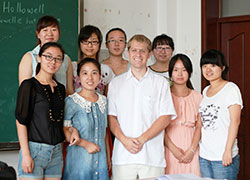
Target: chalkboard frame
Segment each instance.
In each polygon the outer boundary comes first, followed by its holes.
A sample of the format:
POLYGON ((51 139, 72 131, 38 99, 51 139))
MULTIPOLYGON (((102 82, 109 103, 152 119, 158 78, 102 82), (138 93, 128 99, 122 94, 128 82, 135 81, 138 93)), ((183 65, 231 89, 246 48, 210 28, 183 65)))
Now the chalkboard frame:
POLYGON ((20 148, 20 146, 18 142, 11 142, 7 143, 0 143, 0 151, 6 151, 19 150, 20 148))
MULTIPOLYGON (((19 150, 20 148, 19 142, 13 141, 15 142, 10 141, 12 142, 0 142, 0 151, 6 151, 15 150, 19 150)), ((77 12, 78 16, 78 34, 80 29, 83 25, 83 20, 84 0, 77 0, 78 2, 78 14, 77 12)), ((73 58, 72 60, 74 60, 73 58)))

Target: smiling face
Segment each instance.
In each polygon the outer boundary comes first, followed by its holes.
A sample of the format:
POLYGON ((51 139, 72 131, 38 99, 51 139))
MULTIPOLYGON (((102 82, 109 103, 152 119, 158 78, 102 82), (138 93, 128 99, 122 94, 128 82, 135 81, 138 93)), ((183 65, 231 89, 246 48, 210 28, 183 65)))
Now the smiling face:
POLYGON ((172 72, 172 76, 171 76, 174 83, 175 84, 181 85, 186 84, 189 78, 189 75, 182 61, 181 60, 177 60, 175 64, 172 72))
POLYGON ((206 64, 202 65, 202 73, 205 79, 209 81, 209 82, 217 80, 222 79, 222 73, 224 69, 224 66, 222 69, 221 67, 214 64, 206 64))
POLYGON ((94 63, 88 62, 81 67, 79 74, 80 80, 82 87, 83 90, 88 91, 95 91, 95 89, 99 83, 99 82, 101 79, 99 71, 97 67, 94 63))
POLYGON ((132 68, 140 70, 145 69, 147 65, 147 62, 151 54, 148 49, 147 47, 147 43, 145 42, 139 42, 135 40, 132 40, 130 44, 130 47, 128 51, 128 56, 130 61, 131 67, 132 68))
POLYGON ((154 47, 153 53, 155 57, 156 61, 163 62, 169 62, 172 56, 173 52, 172 48, 168 45, 157 45, 155 49, 154 47))
POLYGON ((119 56, 121 56, 124 51, 126 47, 126 41, 124 33, 120 32, 122 31, 115 30, 115 31, 110 32, 108 36, 108 38, 106 44, 107 49, 108 47, 109 53, 110 55, 119 56))
POLYGON ((38 62, 40 62, 41 66, 40 71, 42 71, 49 74, 55 74, 60 68, 62 64, 62 60, 63 56, 62 51, 57 47, 50 47, 46 49, 41 56, 42 57, 38 56, 38 62))
POLYGON ((83 58, 87 58, 88 57, 96 59, 96 55, 100 47, 100 44, 97 36, 94 32, 87 40, 83 40, 80 44, 80 48, 83 54, 83 58))
POLYGON ((41 44, 40 44, 41 46, 46 43, 49 42, 57 42, 59 40, 60 34, 58 27, 54 25, 52 25, 41 29, 39 32, 36 32, 37 38, 40 40, 41 44))

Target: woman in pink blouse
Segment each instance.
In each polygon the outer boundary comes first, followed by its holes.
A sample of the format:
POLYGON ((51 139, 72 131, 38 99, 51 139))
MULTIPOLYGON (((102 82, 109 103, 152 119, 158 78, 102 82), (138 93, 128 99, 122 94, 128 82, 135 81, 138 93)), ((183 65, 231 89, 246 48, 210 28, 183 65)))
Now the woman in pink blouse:
POLYGON ((199 105, 202 99, 202 95, 198 92, 193 89, 190 79, 192 72, 192 64, 190 60, 186 55, 182 54, 177 54, 171 58, 169 66, 169 73, 170 77, 173 82, 171 89, 172 96, 177 115, 177 118, 173 120, 166 130, 165 137, 165 147, 167 165, 166 169, 166 173, 169 174, 192 173, 200 176, 199 160, 198 153, 198 144, 200 139, 201 133, 201 124, 200 117, 198 113, 199 105))

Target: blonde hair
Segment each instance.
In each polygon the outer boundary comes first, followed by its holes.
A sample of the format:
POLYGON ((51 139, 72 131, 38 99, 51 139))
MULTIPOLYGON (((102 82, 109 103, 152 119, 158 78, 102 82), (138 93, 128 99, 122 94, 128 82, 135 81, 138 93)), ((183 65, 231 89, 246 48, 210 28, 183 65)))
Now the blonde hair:
POLYGON ((138 42, 143 43, 145 42, 147 44, 147 48, 149 52, 151 51, 152 47, 151 42, 146 36, 141 34, 136 34, 138 35, 135 35, 131 38, 130 39, 128 42, 128 51, 130 49, 132 41, 134 40, 138 42))

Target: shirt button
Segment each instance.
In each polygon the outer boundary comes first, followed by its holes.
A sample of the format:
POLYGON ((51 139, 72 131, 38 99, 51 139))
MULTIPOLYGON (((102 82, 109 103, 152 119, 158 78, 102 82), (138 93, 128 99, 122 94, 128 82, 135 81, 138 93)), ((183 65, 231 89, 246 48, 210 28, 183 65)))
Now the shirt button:
POLYGON ((96 176, 98 173, 99 172, 95 172, 96 176))
POLYGON ((98 127, 96 127, 96 130, 98 130, 98 127))
POLYGON ((92 105, 95 107, 95 104, 92 105))
POLYGON ((98 161, 96 161, 96 164, 98 164, 98 161))
POLYGON ((95 118, 98 118, 96 117, 98 116, 94 115, 95 118))
POLYGON ((95 141, 97 142, 98 140, 96 137, 95 141))

